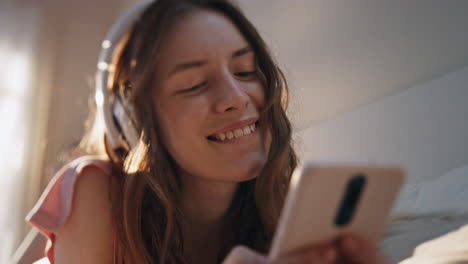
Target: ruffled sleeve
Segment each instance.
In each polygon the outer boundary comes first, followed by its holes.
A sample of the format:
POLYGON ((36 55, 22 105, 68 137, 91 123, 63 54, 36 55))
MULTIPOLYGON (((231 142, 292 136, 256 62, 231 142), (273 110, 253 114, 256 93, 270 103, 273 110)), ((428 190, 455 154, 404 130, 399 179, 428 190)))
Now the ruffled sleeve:
POLYGON ((67 220, 71 212, 74 193, 76 183, 83 169, 89 166, 94 166, 104 171, 107 175, 111 175, 111 168, 109 163, 94 156, 86 156, 77 159, 71 162, 58 171, 54 176, 46 188, 36 204, 26 217, 26 221, 38 229, 48 238, 48 242, 45 251, 46 258, 35 263, 49 263, 54 264, 53 253, 54 248, 55 236, 62 226, 67 220))

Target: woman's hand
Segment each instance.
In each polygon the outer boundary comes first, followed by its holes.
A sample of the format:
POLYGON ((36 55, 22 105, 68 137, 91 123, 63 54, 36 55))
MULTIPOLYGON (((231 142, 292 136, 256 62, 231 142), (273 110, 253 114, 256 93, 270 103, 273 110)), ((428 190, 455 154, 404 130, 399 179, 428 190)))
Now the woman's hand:
POLYGON ((376 246, 356 236, 347 234, 340 237, 332 243, 313 246, 303 250, 298 251, 294 253, 274 260, 270 260, 265 256, 259 254, 245 247, 241 246, 235 247, 222 264, 301 264, 305 263, 310 264, 386 264, 386 261, 377 250, 376 246))

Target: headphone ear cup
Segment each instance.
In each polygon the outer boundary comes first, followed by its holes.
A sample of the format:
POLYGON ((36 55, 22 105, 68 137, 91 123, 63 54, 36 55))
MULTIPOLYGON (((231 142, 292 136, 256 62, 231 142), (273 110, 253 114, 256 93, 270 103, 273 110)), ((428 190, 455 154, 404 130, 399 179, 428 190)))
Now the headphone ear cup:
POLYGON ((130 105, 124 103, 120 97, 116 96, 113 106, 113 115, 116 121, 118 126, 120 127, 121 131, 130 147, 130 148, 134 148, 137 144, 139 140, 139 134, 137 131, 135 123, 132 118, 131 109, 127 109, 130 105))
POLYGON ((113 64, 114 53, 118 43, 126 36, 130 29, 140 17, 143 12, 152 4, 158 0, 145 0, 138 3, 122 15, 112 26, 108 32, 105 39, 102 43, 102 47, 97 65, 99 70, 96 73, 96 92, 95 97, 97 108, 97 112, 104 121, 105 127, 105 134, 111 148, 116 149, 123 147, 121 137, 124 136, 128 145, 132 148, 136 146, 139 140, 139 133, 135 125, 138 123, 133 123, 130 115, 126 110, 126 105, 117 98, 111 101, 112 96, 109 90, 108 84, 110 69, 113 64))

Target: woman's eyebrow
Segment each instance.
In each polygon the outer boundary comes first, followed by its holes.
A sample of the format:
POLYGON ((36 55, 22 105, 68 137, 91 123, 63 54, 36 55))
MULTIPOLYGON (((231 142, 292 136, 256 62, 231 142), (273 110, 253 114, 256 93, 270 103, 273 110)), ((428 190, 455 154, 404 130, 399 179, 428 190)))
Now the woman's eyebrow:
POLYGON ((168 76, 169 77, 179 72, 187 70, 192 68, 199 67, 200 67, 208 63, 208 61, 204 60, 202 61, 198 61, 186 62, 176 65, 170 72, 168 76))
POLYGON ((234 58, 242 56, 250 52, 253 52, 253 50, 251 46, 247 46, 245 47, 240 49, 236 51, 232 54, 232 58, 234 58))
MULTIPOLYGON (((170 72, 168 76, 168 78, 175 74, 189 69, 194 68, 200 67, 208 63, 208 61, 206 60, 203 60, 199 61, 194 61, 181 63, 175 66, 170 72)), ((232 53, 231 57, 234 58, 240 57, 248 53, 253 52, 253 50, 250 46, 246 46, 246 47, 239 49, 232 53)))

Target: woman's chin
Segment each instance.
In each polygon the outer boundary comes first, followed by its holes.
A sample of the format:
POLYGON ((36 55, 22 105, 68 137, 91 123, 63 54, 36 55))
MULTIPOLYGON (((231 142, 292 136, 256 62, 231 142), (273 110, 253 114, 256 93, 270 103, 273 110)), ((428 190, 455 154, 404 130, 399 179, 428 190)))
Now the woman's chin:
POLYGON ((251 180, 257 177, 260 173, 263 166, 263 164, 257 164, 253 165, 240 168, 238 167, 230 171, 234 171, 236 172, 231 174, 225 175, 227 179, 237 182, 242 182, 251 180))

